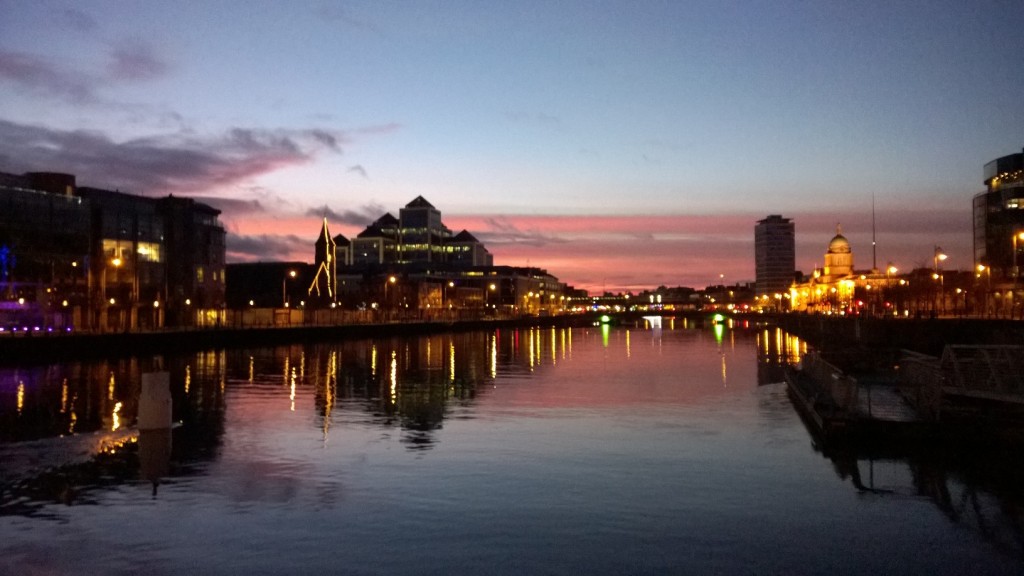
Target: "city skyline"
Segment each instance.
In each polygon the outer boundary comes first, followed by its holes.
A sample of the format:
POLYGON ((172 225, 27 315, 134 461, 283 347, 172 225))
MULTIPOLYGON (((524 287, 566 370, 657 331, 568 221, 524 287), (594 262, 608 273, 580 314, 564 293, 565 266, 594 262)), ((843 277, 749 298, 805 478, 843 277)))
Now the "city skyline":
POLYGON ((0 172, 73 172, 82 184, 153 196, 186 195, 221 208, 231 261, 312 259, 312 244, 326 215, 333 231, 351 238, 376 217, 421 195, 443 211, 452 229, 467 229, 488 246, 497 264, 542 267, 569 284, 596 292, 754 280, 753 226, 768 214, 780 214, 796 223, 796 267, 806 273, 819 264, 838 223, 853 246, 858 270, 871 266, 872 207, 875 203, 879 267, 891 261, 902 270, 929 265, 935 245, 949 253, 948 268, 971 268, 971 197, 982 189, 982 165, 1024 147, 1023 80, 1016 69, 1024 41, 1013 27, 1024 15, 1019 3, 910 3, 853 7, 843 3, 754 5, 742 3, 548 3, 481 6, 472 3, 336 4, 219 3, 212 7, 90 2, 29 4, 0 0, 0 172))

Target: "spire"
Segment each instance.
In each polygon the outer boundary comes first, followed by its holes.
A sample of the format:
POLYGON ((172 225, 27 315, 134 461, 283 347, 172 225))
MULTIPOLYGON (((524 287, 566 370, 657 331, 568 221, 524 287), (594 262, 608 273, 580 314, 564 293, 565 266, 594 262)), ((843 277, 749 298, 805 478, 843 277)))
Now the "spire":
POLYGON ((329 234, 328 224, 326 216, 323 219, 323 225, 321 235, 323 237, 330 238, 330 232, 329 234))

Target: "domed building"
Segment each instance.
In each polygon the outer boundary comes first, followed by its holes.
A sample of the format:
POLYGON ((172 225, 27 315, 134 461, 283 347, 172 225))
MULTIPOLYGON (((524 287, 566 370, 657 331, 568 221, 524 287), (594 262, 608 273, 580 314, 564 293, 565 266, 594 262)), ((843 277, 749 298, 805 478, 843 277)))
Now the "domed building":
POLYGON ((841 279, 853 274, 853 254, 849 242, 841 233, 841 227, 837 225, 836 234, 830 242, 825 257, 825 264, 820 277, 830 279, 834 278, 841 279))
POLYGON ((824 267, 815 269, 805 283, 796 283, 791 287, 789 295, 791 309, 797 311, 842 313, 855 307, 854 295, 857 284, 863 284, 868 275, 855 273, 854 266, 853 252, 849 242, 842 234, 841 227, 837 225, 836 234, 830 241, 824 257, 824 267))

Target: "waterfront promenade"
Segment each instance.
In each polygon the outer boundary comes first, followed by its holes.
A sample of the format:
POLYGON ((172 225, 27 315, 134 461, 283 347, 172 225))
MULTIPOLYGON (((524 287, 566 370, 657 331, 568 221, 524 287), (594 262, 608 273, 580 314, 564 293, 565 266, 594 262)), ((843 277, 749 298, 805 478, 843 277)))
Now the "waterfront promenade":
MULTIPOLYGON (((267 345, 337 339, 426 334, 447 331, 463 331, 494 327, 541 326, 575 326, 593 324, 605 313, 615 322, 632 323, 647 315, 674 316, 709 322, 716 312, 678 311, 592 312, 547 316, 472 313, 468 311, 424 313, 387 313, 326 311, 332 314, 302 316, 283 310, 260 311, 241 311, 222 325, 148 331, 93 333, 88 332, 8 334, 0 336, 0 364, 14 364, 47 360, 62 361, 80 358, 185 351, 248 345, 267 345)), ((946 345, 1024 345, 1024 322, 1004 319, 947 317, 916 319, 901 319, 794 314, 746 314, 725 316, 726 320, 749 327, 755 325, 776 326, 799 337, 827 355, 857 350, 877 354, 883 361, 891 352, 904 349, 939 357, 946 345)))

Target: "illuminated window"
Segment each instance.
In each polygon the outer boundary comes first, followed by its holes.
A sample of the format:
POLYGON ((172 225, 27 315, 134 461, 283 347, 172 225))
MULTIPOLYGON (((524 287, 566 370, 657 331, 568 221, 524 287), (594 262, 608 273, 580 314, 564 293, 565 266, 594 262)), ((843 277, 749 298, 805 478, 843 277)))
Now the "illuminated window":
POLYGON ((204 281, 204 270, 202 266, 196 268, 196 279, 198 283, 203 283, 204 281))
POLYGON ((158 243, 144 242, 138 242, 137 253, 140 261, 153 262, 161 262, 161 247, 158 243))

